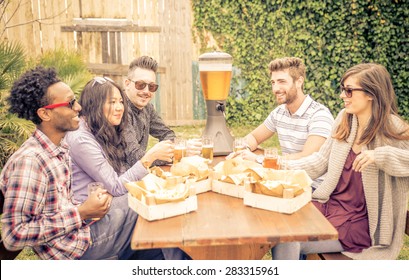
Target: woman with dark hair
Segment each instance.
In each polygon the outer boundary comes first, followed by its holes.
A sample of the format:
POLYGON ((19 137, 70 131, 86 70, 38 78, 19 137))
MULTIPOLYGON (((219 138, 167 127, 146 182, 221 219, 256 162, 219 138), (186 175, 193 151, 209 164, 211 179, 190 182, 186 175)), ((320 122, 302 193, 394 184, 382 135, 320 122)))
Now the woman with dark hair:
POLYGON ((125 167, 126 157, 125 150, 126 144, 123 137, 122 132, 126 124, 127 108, 124 104, 124 93, 116 83, 110 79, 105 77, 96 77, 87 83, 81 95, 79 102, 83 108, 80 114, 80 128, 76 131, 71 132, 66 134, 66 140, 70 147, 70 154, 72 158, 73 180, 73 187, 75 198, 80 201, 84 201, 88 197, 87 185, 92 182, 102 182, 107 190, 115 197, 128 193, 124 185, 124 181, 137 181, 143 178, 148 172, 146 168, 142 163, 143 159, 127 170, 125 167))
MULTIPOLYGON (((82 107, 80 115, 80 125, 78 130, 67 133, 66 140, 70 147, 70 153, 72 160, 73 183, 72 187, 76 200, 85 201, 88 196, 87 185, 92 182, 102 182, 109 193, 113 195, 112 205, 127 202, 126 195, 127 191, 123 183, 127 181, 138 181, 148 174, 147 167, 142 163, 146 161, 153 162, 149 158, 155 153, 155 149, 150 150, 137 162, 126 171, 126 164, 125 143, 122 132, 126 124, 127 108, 124 102, 125 97, 123 92, 115 82, 105 77, 94 77, 84 88, 79 101, 82 107)), ((178 248, 167 248, 165 249, 157 249, 137 251, 142 258, 149 259, 157 259, 161 256, 165 259, 187 259, 191 258, 178 248)))
POLYGON ((305 169, 312 179, 328 172, 326 178, 313 194, 313 203, 339 232, 339 240, 329 241, 282 243, 272 249, 273 259, 298 259, 300 254, 331 252, 340 252, 354 259, 396 259, 402 247, 403 243, 409 188, 409 126, 397 113, 396 97, 388 71, 381 65, 373 63, 358 64, 348 69, 341 79, 341 97, 344 102, 345 109, 340 112, 334 124, 332 137, 327 139, 320 151, 301 159, 288 161, 288 166, 292 169, 305 169))

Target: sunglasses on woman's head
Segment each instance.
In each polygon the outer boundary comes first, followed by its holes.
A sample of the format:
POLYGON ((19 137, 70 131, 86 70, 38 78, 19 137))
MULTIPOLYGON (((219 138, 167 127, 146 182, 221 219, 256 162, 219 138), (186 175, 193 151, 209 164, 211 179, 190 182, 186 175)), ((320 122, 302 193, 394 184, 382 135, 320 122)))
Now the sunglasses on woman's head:
POLYGON ((75 96, 73 99, 68 102, 59 103, 47 105, 42 107, 43 108, 48 109, 52 109, 60 107, 67 107, 71 109, 72 109, 76 101, 76 100, 75 96))
POLYGON ((364 91, 364 92, 366 91, 362 88, 346 88, 343 86, 340 87, 341 93, 343 93, 349 98, 351 98, 353 93, 353 91, 364 91))
POLYGON ((92 88, 95 84, 96 83, 103 85, 104 84, 108 81, 112 83, 113 83, 115 82, 111 79, 107 77, 95 77, 93 78, 93 82, 91 86, 92 88))
POLYGON ((147 83, 141 80, 139 81, 134 81, 130 79, 129 80, 135 84, 135 88, 138 90, 142 90, 146 88, 147 84, 148 86, 148 90, 151 92, 156 92, 157 88, 158 90, 158 85, 154 83, 147 83))

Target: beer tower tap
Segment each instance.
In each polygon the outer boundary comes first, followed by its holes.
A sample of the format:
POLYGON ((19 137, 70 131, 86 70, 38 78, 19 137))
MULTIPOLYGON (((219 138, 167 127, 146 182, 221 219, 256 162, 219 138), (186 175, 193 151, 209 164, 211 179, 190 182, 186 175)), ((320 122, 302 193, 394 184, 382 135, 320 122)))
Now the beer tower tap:
POLYGON ((233 151, 233 139, 227 126, 225 116, 226 100, 229 92, 232 73, 232 57, 227 53, 215 51, 217 52, 213 52, 205 53, 199 56, 199 66, 200 78, 207 109, 207 119, 205 129, 202 134, 213 139, 214 146, 213 151, 215 156, 222 155, 227 155, 233 151))

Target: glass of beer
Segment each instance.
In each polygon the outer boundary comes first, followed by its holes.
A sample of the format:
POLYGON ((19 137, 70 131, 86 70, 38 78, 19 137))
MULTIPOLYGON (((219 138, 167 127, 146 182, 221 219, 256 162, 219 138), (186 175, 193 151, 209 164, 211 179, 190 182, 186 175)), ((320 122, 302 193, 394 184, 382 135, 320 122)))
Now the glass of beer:
POLYGON ((206 159, 208 159, 208 161, 210 164, 213 160, 213 149, 214 145, 213 140, 211 137, 205 136, 202 139, 202 145, 201 156, 206 159))
POLYGON ((236 152, 243 150, 246 148, 246 143, 245 138, 235 138, 233 145, 233 151, 236 152))
POLYGON ((278 149, 276 148, 268 148, 264 150, 264 154, 263 167, 266 168, 279 169, 278 158, 278 149))
POLYGON ((173 163, 177 163, 180 162, 181 159, 186 156, 186 148, 187 150, 186 139, 176 138, 174 142, 174 154, 173 163))

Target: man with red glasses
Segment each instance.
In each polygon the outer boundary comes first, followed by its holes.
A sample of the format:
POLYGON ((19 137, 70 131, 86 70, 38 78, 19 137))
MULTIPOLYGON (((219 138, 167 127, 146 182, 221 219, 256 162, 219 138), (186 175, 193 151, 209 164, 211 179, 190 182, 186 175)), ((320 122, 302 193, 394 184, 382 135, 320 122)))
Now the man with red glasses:
POLYGON ((159 140, 157 144, 151 148, 148 159, 143 163, 147 167, 153 164, 160 165, 172 162, 173 156, 172 140, 175 138, 175 134, 164 122, 150 102, 158 88, 156 81, 156 75, 158 64, 153 58, 147 56, 143 56, 133 60, 129 66, 128 76, 125 82, 125 90, 128 98, 129 110, 128 118, 129 123, 125 131, 125 137, 127 144, 127 162, 129 166, 133 165, 145 155, 150 135, 159 140))
POLYGON ((10 112, 35 123, 36 129, 31 137, 9 158, 0 175, 0 189, 4 196, 4 205, 1 219, 3 244, 8 250, 17 251, 27 246, 32 247, 41 259, 163 259, 163 254, 157 250, 132 251, 130 247, 130 242, 137 214, 129 208, 125 200, 121 203, 111 203, 113 197, 104 189, 92 194, 81 204, 75 201, 72 190, 71 162, 68 146, 64 140, 65 133, 79 129, 81 105, 75 100, 73 90, 67 85, 58 79, 55 69, 38 67, 26 72, 13 85, 9 99, 10 112), (93 223, 92 218, 101 218, 93 223))

